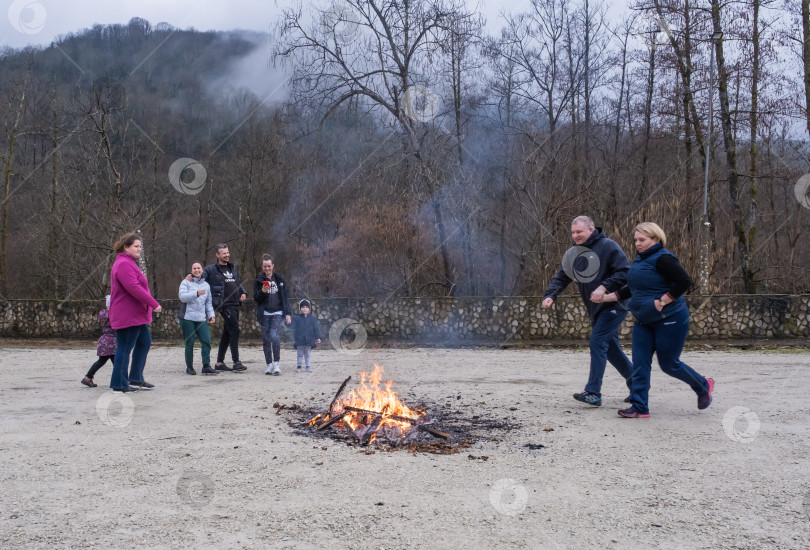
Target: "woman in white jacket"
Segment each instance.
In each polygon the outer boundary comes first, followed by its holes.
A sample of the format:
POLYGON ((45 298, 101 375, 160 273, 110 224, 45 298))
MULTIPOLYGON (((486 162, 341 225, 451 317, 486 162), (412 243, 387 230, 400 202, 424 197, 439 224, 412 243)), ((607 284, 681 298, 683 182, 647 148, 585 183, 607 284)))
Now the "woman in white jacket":
POLYGON ((193 356, 195 339, 199 338, 201 345, 201 354, 203 366, 201 374, 217 374, 215 370, 210 367, 211 336, 207 325, 215 323, 215 316, 209 284, 201 279, 203 268, 201 262, 194 262, 191 267, 191 277, 187 277, 181 282, 179 290, 179 298, 182 302, 179 319, 183 334, 185 345, 186 374, 197 375, 193 365, 193 356))

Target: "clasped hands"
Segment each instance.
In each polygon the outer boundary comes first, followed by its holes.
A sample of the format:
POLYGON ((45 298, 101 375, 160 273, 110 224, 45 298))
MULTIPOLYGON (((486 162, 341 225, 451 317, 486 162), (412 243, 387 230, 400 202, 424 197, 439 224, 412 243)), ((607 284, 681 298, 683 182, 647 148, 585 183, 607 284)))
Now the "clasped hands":
POLYGON ((606 289, 602 284, 591 293, 590 297, 590 301, 597 303, 614 302, 619 300, 615 292, 611 293, 607 293, 606 289))
MULTIPOLYGON (((618 301, 618 297, 616 292, 606 293, 606 288, 601 285, 591 293, 590 300, 595 303, 602 303, 618 301)), ((662 311, 665 306, 672 302, 671 301, 663 302, 667 295, 654 299, 654 306, 658 311, 662 311)))

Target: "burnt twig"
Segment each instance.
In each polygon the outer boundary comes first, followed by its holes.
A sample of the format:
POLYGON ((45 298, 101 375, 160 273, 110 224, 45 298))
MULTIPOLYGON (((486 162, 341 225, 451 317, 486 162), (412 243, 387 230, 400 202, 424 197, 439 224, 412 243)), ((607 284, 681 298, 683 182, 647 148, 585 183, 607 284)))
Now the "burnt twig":
POLYGON ((346 413, 344 413, 339 415, 332 418, 320 426, 315 430, 320 431, 321 431, 329 427, 343 419, 346 415, 346 413))
POLYGON ((447 441, 450 441, 450 435, 444 432, 439 431, 424 425, 418 425, 417 427, 418 429, 436 437, 444 439, 447 441))
POLYGON ((339 388, 334 397, 327 410, 327 414, 331 416, 333 408, 335 404, 341 395, 349 381, 351 380, 351 375, 344 380, 344 381, 339 388))

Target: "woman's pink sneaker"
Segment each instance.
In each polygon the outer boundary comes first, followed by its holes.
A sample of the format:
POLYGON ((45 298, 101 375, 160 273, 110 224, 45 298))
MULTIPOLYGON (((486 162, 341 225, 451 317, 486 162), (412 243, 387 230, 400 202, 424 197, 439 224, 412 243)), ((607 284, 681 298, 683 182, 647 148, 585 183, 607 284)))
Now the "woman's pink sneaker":
POLYGON ((647 413, 642 414, 638 412, 632 407, 625 409, 617 411, 619 415, 625 418, 649 418, 651 414, 647 413))
POLYGON ((619 416, 623 416, 625 418, 649 418, 651 413, 646 413, 642 414, 632 407, 628 409, 623 409, 619 411, 619 416))
POLYGON ((708 387, 708 391, 704 394, 698 395, 698 409, 702 410, 708 408, 712 401, 712 394, 714 386, 714 380, 711 378, 707 378, 708 387))

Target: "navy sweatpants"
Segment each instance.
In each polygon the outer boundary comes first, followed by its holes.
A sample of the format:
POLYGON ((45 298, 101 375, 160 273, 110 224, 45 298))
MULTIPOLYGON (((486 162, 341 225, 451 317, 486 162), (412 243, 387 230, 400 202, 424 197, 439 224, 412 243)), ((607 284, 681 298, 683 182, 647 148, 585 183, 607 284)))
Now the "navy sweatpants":
POLYGON ((661 369, 667 374, 689 385, 696 394, 700 395, 708 391, 708 383, 706 378, 681 361, 680 356, 688 333, 690 316, 688 309, 684 308, 681 312, 651 324, 635 323, 632 336, 632 358, 633 368, 630 382, 631 390, 630 400, 637 413, 649 414, 648 397, 650 386, 651 366, 653 354, 656 354, 661 369))
POLYGON ((608 360, 624 378, 629 390, 632 364, 621 348, 618 336, 618 332, 628 312, 621 309, 606 310, 601 312, 593 325, 590 340, 590 371, 588 383, 585 387, 585 391, 601 394, 601 385, 608 360))

